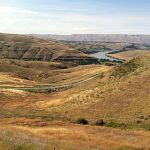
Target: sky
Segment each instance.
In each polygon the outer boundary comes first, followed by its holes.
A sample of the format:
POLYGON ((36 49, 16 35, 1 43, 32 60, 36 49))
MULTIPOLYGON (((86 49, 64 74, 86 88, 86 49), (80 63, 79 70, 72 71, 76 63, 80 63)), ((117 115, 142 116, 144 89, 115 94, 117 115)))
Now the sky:
POLYGON ((33 34, 31 33, 40 34, 93 34, 150 34, 150 0, 0 0, 0 32, 10 33, 27 34, 33 34))

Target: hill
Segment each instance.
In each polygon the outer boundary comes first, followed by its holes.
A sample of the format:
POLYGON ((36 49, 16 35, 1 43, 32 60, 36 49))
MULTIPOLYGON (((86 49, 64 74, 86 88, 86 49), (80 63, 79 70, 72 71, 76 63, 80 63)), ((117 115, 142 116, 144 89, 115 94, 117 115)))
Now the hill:
POLYGON ((110 54, 106 54, 109 56, 121 59, 126 60, 130 60, 137 57, 141 55, 144 55, 149 54, 150 51, 148 50, 140 50, 136 49, 138 50, 134 49, 128 49, 128 50, 121 52, 114 53, 110 54))
POLYGON ((63 41, 63 43, 65 43, 72 48, 73 48, 84 53, 89 54, 100 52, 112 50, 121 50, 131 45, 130 43, 117 43, 97 42, 93 41, 89 42, 83 41, 63 41))
MULTIPOLYGON (((60 62, 56 59, 50 60, 52 62, 31 60, 25 61, 21 59, 25 58, 10 59, 0 59, 0 150, 8 149, 16 150, 20 149, 27 150, 43 150, 60 149, 64 150, 75 149, 88 149, 86 150, 98 149, 107 150, 111 148, 113 150, 125 150, 150 149, 150 100, 150 88, 149 84, 150 74, 150 53, 132 49, 132 51, 125 51, 120 53, 114 54, 127 60, 121 64, 115 64, 115 66, 91 65, 80 65, 70 62, 60 62), (84 126, 78 122, 79 118, 82 118, 88 121, 88 125, 84 126), (101 120, 104 120, 103 128, 96 123, 101 120), (54 89, 55 87, 60 85, 64 87, 62 90, 54 89), (50 86, 53 90, 53 91, 46 89, 50 86), (67 84, 69 88, 64 88, 67 84)), ((29 46, 39 44, 49 47, 49 41, 26 36, 16 36, 12 35, 8 37, 1 36, 4 42, 5 38, 9 44, 16 43, 16 37, 19 37, 19 41, 24 42, 29 46)), ((54 40, 49 40, 55 45, 56 43, 69 48, 64 44, 54 40)), ((66 50, 68 51, 74 51, 73 47, 66 50)), ((86 55, 77 51, 78 54, 86 55)), ((9 54, 9 47, 7 51, 9 54)), ((53 50, 54 54, 57 52, 53 50)))
POLYGON ((36 38, 31 36, 23 35, 3 34, 1 32, 0 37, 0 58, 11 59, 31 60, 51 61, 68 61, 80 63, 80 62, 91 63, 95 63, 98 61, 97 60, 83 53, 73 49, 74 48, 70 48, 66 45, 61 42, 54 40, 47 40, 36 38))
POLYGON ((80 34, 64 35, 54 35, 50 34, 44 35, 35 35, 37 34, 33 35, 34 36, 44 38, 46 39, 49 38, 60 40, 69 41, 95 41, 106 42, 127 43, 135 43, 146 44, 150 44, 150 35, 134 35, 118 34, 80 34))
MULTIPOLYGON (((63 79, 58 80, 66 83, 71 82, 73 76, 73 80, 78 80, 77 77, 81 78, 83 74, 95 73, 95 70, 103 72, 103 75, 94 79, 78 85, 69 89, 56 93, 51 94, 49 93, 37 93, 11 89, 0 89, 0 124, 1 122, 0 131, 0 148, 5 149, 26 149, 30 150, 34 149, 36 150, 41 149, 45 150, 58 149, 66 150, 67 149, 101 149, 106 150, 110 149, 117 150, 123 150, 150 149, 150 135, 149 131, 150 127, 150 106, 149 95, 150 89, 149 85, 150 73, 150 56, 148 52, 139 56, 118 66, 109 69, 99 65, 84 66, 84 70, 81 65, 70 70, 64 69, 61 70, 62 76, 65 72, 68 78, 65 82, 63 79), (86 126, 76 124, 76 120, 80 117, 85 118, 90 124, 86 126), (103 119, 105 123, 104 127, 94 125, 96 121, 103 119)), ((38 71, 46 70, 50 67, 52 71, 60 71, 58 68, 61 64, 50 64, 47 62, 30 62, 16 61, 12 64, 7 60, 2 60, 6 62, 2 64, 0 68, 7 62, 7 66, 9 65, 9 72, 12 72, 10 68, 15 67, 20 63, 20 69, 27 69, 24 71, 30 73, 27 75, 32 76, 30 68, 25 68, 28 64, 34 72, 38 73, 37 66, 44 66, 38 71)), ((35 81, 23 79, 15 74, 7 73, 4 67, 0 76, 0 80, 7 81, 3 84, 19 85, 27 86, 37 84, 35 81)))
POLYGON ((16 78, 22 78, 20 79, 22 82, 18 83, 22 85, 27 82, 31 83, 30 85, 34 84, 30 81, 34 81, 42 84, 50 84, 55 83, 53 84, 60 83, 65 83, 73 81, 89 75, 97 73, 102 70, 100 69, 103 68, 110 68, 108 67, 96 65, 82 65, 84 66, 78 65, 74 65, 71 63, 50 62, 38 61, 32 61, 12 60, 7 60, 3 59, 1 60, 0 61, 0 75, 1 83, 0 87, 2 85, 4 86, 7 82, 9 83, 11 82, 11 78, 15 81, 19 80, 19 79, 16 78), (6 75, 13 75, 11 76, 10 77, 6 75), (4 80, 3 82, 1 81, 4 80), (5 75, 5 79, 4 77, 5 75))
POLYGON ((112 122, 129 124, 135 126, 141 125, 142 126, 147 126, 149 129, 150 118, 148 118, 150 113, 149 107, 150 107, 149 95, 150 89, 149 83, 150 75, 150 53, 147 53, 146 55, 135 58, 125 63, 120 66, 115 67, 112 71, 108 73, 95 89, 82 92, 76 95, 72 96, 71 100, 63 105, 68 110, 66 114, 68 117, 68 113, 71 118, 76 118, 80 116, 84 117, 92 121, 94 120, 101 119, 112 122), (140 122, 139 124, 136 122, 140 122))

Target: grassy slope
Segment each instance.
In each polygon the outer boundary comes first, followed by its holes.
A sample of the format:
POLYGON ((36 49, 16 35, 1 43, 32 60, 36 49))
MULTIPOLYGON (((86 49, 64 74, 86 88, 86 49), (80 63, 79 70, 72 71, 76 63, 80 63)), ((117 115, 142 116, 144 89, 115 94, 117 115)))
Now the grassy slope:
MULTIPOLYGON (((98 119, 103 119, 109 121, 121 122, 128 123, 132 123, 135 125, 141 116, 145 117, 141 120, 142 124, 148 124, 150 120, 147 118, 150 114, 149 108, 150 104, 149 99, 149 90, 150 92, 149 81, 150 74, 149 65, 149 60, 150 56, 148 55, 141 58, 134 59, 127 63, 113 69, 111 73, 108 73, 104 79, 97 81, 96 80, 97 84, 90 82, 84 84, 78 87, 77 92, 69 92, 77 89, 72 89, 66 92, 68 94, 63 93, 59 95, 59 93, 54 96, 56 100, 61 101, 61 103, 56 103, 56 105, 45 105, 51 103, 46 97, 45 102, 41 98, 40 104, 36 103, 36 107, 40 108, 44 104, 44 112, 39 112, 42 116, 46 115, 48 120, 52 118, 59 119, 68 119, 73 121, 77 118, 81 116, 85 117, 92 122, 98 119), (88 88, 89 84, 94 84, 93 87, 96 86, 96 88, 88 88), (60 99, 65 99, 64 102, 60 99)), ((38 112, 32 114, 37 116, 38 112)), ((32 111, 28 111, 29 115, 32 111)), ((22 114, 26 113, 26 111, 22 114)), ((15 115, 15 109, 14 112, 15 115)))
POLYGON ((118 128, 122 127, 125 128, 140 128, 148 130, 150 122, 150 94, 150 88, 149 84, 150 76, 150 54, 141 56, 111 70, 113 71, 107 73, 103 79, 96 79, 95 81, 86 83, 77 87, 66 91, 51 95, 28 93, 20 93, 16 94, 13 92, 8 91, 8 97, 1 99, 0 110, 1 110, 0 145, 3 149, 39 149, 54 149, 54 145, 58 149, 102 149, 106 150, 110 148, 115 150, 134 149, 150 149, 150 133, 145 131, 125 130, 101 127, 89 126, 80 126, 65 122, 74 122, 79 117, 86 117, 92 125, 97 119, 103 119, 107 122, 115 122, 108 125, 118 128), (63 122, 55 122, 57 120, 63 120, 63 122), (17 127, 13 127, 12 125, 18 125, 17 127), (25 125, 29 127, 21 127, 25 125), (10 126, 6 126, 7 123, 10 126), (5 127, 2 126, 3 123, 5 127), (53 123, 52 120, 55 120, 53 123))
POLYGON ((139 56, 145 54, 145 55, 149 53, 149 51, 147 50, 129 50, 127 51, 121 52, 114 54, 107 54, 110 55, 112 57, 113 57, 125 60, 130 60, 139 56))
MULTIPOLYGON (((72 68, 64 69, 65 64, 55 63, 42 62, 22 61, 13 61, 13 63, 9 60, 1 60, 0 67, 0 82, 2 87, 5 86, 30 86, 37 85, 37 83, 41 85, 49 83, 68 83, 77 81, 86 78, 90 75, 93 75, 98 72, 104 72, 108 70, 110 68, 103 66, 97 65, 77 66, 72 68), (41 66, 40 68, 37 66, 41 66)), ((0 112, 1 116, 4 116, 4 118, 9 116, 14 117, 20 117, 35 118, 38 116, 47 116, 48 113, 46 108, 52 105, 57 104, 63 103, 66 99, 66 97, 70 95, 68 94, 75 93, 80 91, 82 90, 77 88, 79 87, 75 87, 75 88, 62 92, 54 94, 48 94, 30 93, 21 91, 13 90, 6 90, 0 89, 0 107, 1 111, 0 112), (44 108, 46 110, 40 111, 38 111, 40 110, 44 108)), ((88 82, 82 85, 82 89, 90 88, 92 86, 88 86, 84 87, 86 85, 91 82, 88 82)), ((67 63, 65 68, 69 67, 67 63)), ((95 84, 95 82, 93 86, 94 88, 95 84)), ((52 118, 51 115, 50 118, 52 118)))
POLYGON ((149 119, 150 112, 150 94, 149 96, 150 90, 149 82, 150 76, 150 55, 135 59, 119 67, 117 67, 109 74, 107 79, 104 82, 100 81, 99 86, 92 90, 88 90, 72 96, 69 101, 59 107, 60 110, 64 110, 64 114, 73 120, 78 117, 82 116, 88 119, 92 122, 97 119, 103 119, 107 121, 123 122, 126 123, 137 125, 137 121, 140 120, 142 124, 150 124, 150 117, 149 119), (145 117, 142 119, 138 119, 142 116, 145 117))
POLYGON ((74 58, 91 58, 87 55, 85 55, 85 54, 73 49, 74 48, 70 48, 66 45, 61 42, 54 40, 46 40, 37 38, 30 36, 25 35, 7 34, 0 33, 0 58, 4 58, 21 59, 26 59, 31 60, 39 58, 39 59, 44 60, 53 61, 59 58, 71 57, 74 58))
POLYGON ((72 47, 73 48, 80 51, 88 54, 91 53, 99 52, 109 50, 109 49, 113 50, 122 49, 127 46, 131 44, 125 43, 111 43, 95 42, 80 42, 82 41, 78 42, 69 42, 65 41, 64 43, 66 43, 72 47))
MULTIPOLYGON (((85 76, 89 74, 93 74, 99 71, 101 71, 101 67, 98 66, 100 65, 92 65, 82 66, 78 66, 68 63, 47 62, 35 61, 30 61, 6 60, 0 60, 0 72, 2 72, 6 74, 6 75, 10 73, 12 74, 16 74, 16 77, 21 78, 25 81, 25 80, 29 80, 43 83, 47 84, 48 83, 58 83, 62 82, 63 83, 68 82, 79 79, 83 76, 85 76)), ((107 70, 108 67, 103 67, 103 68, 107 70)), ((22 84, 24 83, 23 81, 22 84)))
POLYGON ((116 150, 134 150, 141 149, 146 150, 150 148, 150 134, 143 131, 135 131, 115 129, 108 128, 102 127, 97 127, 85 126, 85 127, 77 125, 68 124, 61 122, 52 122, 50 126, 48 127, 32 127, 10 126, 1 126, 0 129, 0 150, 10 150, 8 149, 15 150, 51 150, 55 149, 64 150, 94 150, 92 149, 101 150, 109 150, 107 149, 116 150))

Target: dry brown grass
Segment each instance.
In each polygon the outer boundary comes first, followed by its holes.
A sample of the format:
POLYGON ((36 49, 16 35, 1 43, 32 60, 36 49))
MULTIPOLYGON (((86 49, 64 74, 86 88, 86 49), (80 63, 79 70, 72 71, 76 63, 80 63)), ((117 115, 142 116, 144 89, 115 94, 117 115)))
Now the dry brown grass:
MULTIPOLYGON (((136 123, 138 117, 143 116, 147 117, 150 114, 149 109, 150 104, 149 101, 149 75, 150 77, 149 68, 149 56, 144 63, 144 66, 135 71, 135 72, 128 75, 125 78, 108 80, 107 76, 103 79, 96 79, 80 85, 74 88, 65 91, 50 95, 44 94, 39 94, 25 92, 24 95, 18 94, 9 96, 7 91, 1 91, 1 108, 4 112, 2 113, 10 114, 7 116, 14 116, 16 115, 21 117, 25 116, 28 117, 32 114, 33 117, 40 116, 50 116, 47 118, 63 119, 67 118, 70 120, 74 120, 80 116, 84 116, 92 122, 98 119, 102 119, 115 121, 120 122, 136 123), (32 112, 32 108, 34 108, 35 113, 32 112), (38 110, 43 111, 38 113, 38 110)), ((97 70, 101 69, 104 71, 108 70, 104 68, 97 68, 100 66, 86 66, 84 70, 80 72, 77 68, 75 76, 81 77, 81 74, 91 71, 92 74, 97 70)), ((142 120, 142 122, 148 124, 150 120, 142 120)))
POLYGON ((91 58, 91 57, 85 54, 68 47, 67 45, 62 43, 62 42, 54 40, 49 40, 37 38, 30 36, 26 35, 8 34, 0 33, 0 40, 2 43, 2 44, 0 43, 1 46, 3 47, 1 51, 0 52, 0 58, 5 58, 12 59, 10 58, 19 59, 36 60, 38 56, 39 58, 40 56, 41 60, 45 60, 46 57, 50 57, 49 60, 49 61, 53 61, 58 59, 59 58, 64 58, 68 56, 74 58, 91 58))
POLYGON ((36 84, 36 82, 29 80, 24 79, 18 76, 17 74, 9 72, 9 73, 0 72, 0 87, 7 86, 17 87, 32 86, 35 84, 36 84))
POLYGON ((98 72, 104 72, 108 70, 109 70, 110 67, 97 65, 76 66, 74 66, 72 64, 48 62, 21 61, 13 60, 14 61, 8 60, 0 60, 0 81, 3 85, 7 83, 14 86, 18 84, 19 85, 34 85, 34 82, 30 82, 33 81, 38 82, 38 84, 58 83, 65 83, 73 81, 78 80, 85 77, 86 76, 94 74, 98 72))
POLYGON ((2 149, 16 149, 20 146, 27 150, 38 149, 54 149, 54 144, 57 149, 67 150, 72 149, 81 149, 85 150, 92 149, 101 149, 107 150, 111 148, 113 150, 125 150, 123 149, 135 150, 139 149, 146 150, 150 150, 150 133, 146 130, 150 123, 150 94, 150 88, 149 84, 150 78, 150 57, 149 54, 134 60, 140 65, 133 70, 128 69, 128 64, 132 64, 132 62, 117 68, 118 74, 121 69, 127 70, 128 72, 119 78, 111 77, 112 73, 116 71, 116 69, 109 70, 109 68, 101 67, 93 65, 81 67, 81 66, 69 69, 60 70, 60 73, 68 74, 68 79, 63 82, 68 82, 72 81, 72 77, 75 80, 82 77, 83 73, 87 75, 90 73, 93 74, 98 71, 106 72, 104 78, 98 78, 87 82, 65 91, 59 92, 60 93, 48 94, 21 92, 13 90, 0 90, 0 146, 2 149), (120 129, 120 126, 114 126, 118 129, 92 126, 97 119, 102 119, 106 122, 124 123, 126 125, 131 125, 126 127, 126 129, 120 129), (84 117, 89 121, 90 125, 88 126, 83 126, 72 124, 78 117, 84 117), (127 129, 130 126, 132 130, 127 129), (136 123, 140 120, 139 124, 136 123))
MULTIPOLYGON (((80 116, 84 116, 84 117, 89 119, 90 120, 94 120, 102 118, 106 120, 110 120, 119 122, 134 123, 138 120, 138 117, 143 116, 147 117, 150 113, 150 100, 149 102, 150 97, 149 92, 150 94, 150 88, 149 84, 150 80, 149 60, 149 56, 146 57, 148 58, 144 58, 146 62, 140 62, 145 64, 140 68, 138 68, 135 72, 131 72, 125 76, 124 76, 120 79, 108 79, 104 82, 100 82, 99 86, 92 90, 89 90, 78 93, 72 96, 69 101, 62 106, 60 106, 60 110, 64 107, 67 111, 66 115, 70 114, 71 118, 76 118, 80 116)), ((142 122, 148 124, 150 120, 142 120, 142 122)))
POLYGON ((121 52, 114 54, 107 54, 113 57, 125 60, 130 60, 137 57, 141 55, 145 55, 149 53, 149 51, 147 50, 130 50, 122 52, 121 52))
MULTIPOLYGON (((56 106, 62 104, 67 101, 68 101, 68 96, 72 95, 73 93, 77 93, 83 90, 90 88, 95 87, 95 81, 97 81, 100 79, 94 79, 96 80, 88 81, 78 86, 62 92, 51 94, 33 93, 10 89, 0 89, 0 102, 1 116, 8 117, 21 117, 34 118, 38 116, 42 116, 40 117, 47 116, 48 112, 47 111, 50 106, 56 106), (41 114, 38 112, 41 111, 41 114)), ((53 75, 49 81, 50 82, 53 78, 53 83, 55 81, 54 80, 61 81, 60 83, 68 83, 86 78, 88 77, 86 76, 92 75, 98 72, 105 72, 111 68, 103 66, 97 65, 89 65, 87 66, 78 66, 73 68, 65 69, 61 69, 55 68, 54 70, 52 69, 51 73, 54 71, 58 73, 58 75, 53 75), (63 80, 64 78, 65 76, 65 80, 63 80)), ((0 78, 2 82, 1 86, 16 86, 23 87, 37 85, 37 84, 42 86, 42 85, 46 83, 41 83, 35 82, 31 80, 26 80, 22 78, 20 72, 21 74, 22 69, 20 67, 21 67, 27 71, 26 73, 30 76, 32 75, 29 70, 22 66, 29 64, 30 62, 31 66, 34 65, 35 62, 16 61, 16 63, 20 65, 17 71, 19 72, 15 73, 7 73, 10 71, 16 71, 11 68, 11 67, 15 67, 8 62, 9 67, 13 70, 8 69, 6 70, 7 72, 3 72, 0 74, 0 78), (24 82, 19 82, 22 81, 24 82)), ((48 68, 48 65, 54 65, 48 62, 44 63, 38 62, 39 64, 44 65, 45 63, 45 68, 48 68)), ((1 61, 5 63, 5 60, 1 61)), ((32 71, 34 72, 34 68, 32 71)), ((39 70, 39 72, 41 71, 43 70, 39 70)), ((51 114, 50 117, 51 119, 51 114)))
POLYGON ((10 126, 5 126, 0 127, 0 131, 1 146, 12 148, 12 149, 19 146, 19 145, 23 145, 26 149, 30 150, 33 146, 35 150, 36 149, 48 149, 50 150, 54 148, 63 150, 72 149, 80 149, 82 150, 87 149, 97 149, 108 150, 111 146, 111 150, 115 150, 130 149, 132 150, 139 149, 147 150, 150 149, 150 133, 149 133, 142 131, 135 131, 115 129, 102 127, 80 126, 79 125, 65 124, 61 123, 61 125, 59 125, 56 121, 54 124, 47 127, 38 128, 40 127, 32 127, 10 126))

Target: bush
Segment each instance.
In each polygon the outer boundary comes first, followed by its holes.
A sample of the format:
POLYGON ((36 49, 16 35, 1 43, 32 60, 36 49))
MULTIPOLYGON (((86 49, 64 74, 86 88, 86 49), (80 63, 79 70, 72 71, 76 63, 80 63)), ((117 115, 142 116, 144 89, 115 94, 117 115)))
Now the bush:
POLYGON ((103 126, 105 124, 102 118, 101 120, 97 120, 95 124, 95 125, 99 126, 103 126))
POLYGON ((84 118, 80 117, 82 118, 78 118, 76 122, 79 124, 86 125, 88 124, 88 121, 84 118))
POLYGON ((111 77, 120 78, 134 72, 136 70, 140 67, 141 67, 141 65, 140 60, 136 58, 137 59, 133 59, 119 66, 115 67, 113 71, 110 76, 111 77))

